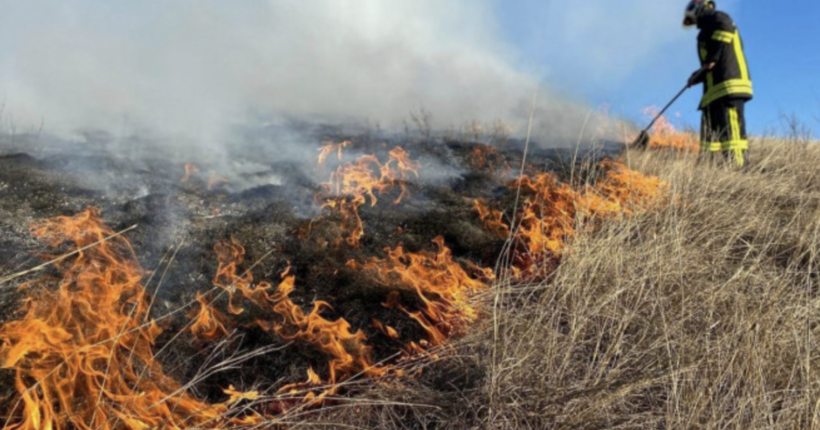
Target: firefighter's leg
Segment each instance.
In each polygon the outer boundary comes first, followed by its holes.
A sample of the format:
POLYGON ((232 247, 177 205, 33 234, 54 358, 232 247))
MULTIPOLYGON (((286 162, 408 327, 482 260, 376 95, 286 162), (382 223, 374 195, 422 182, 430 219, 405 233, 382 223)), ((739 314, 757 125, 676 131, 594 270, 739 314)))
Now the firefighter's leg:
POLYGON ((715 126, 721 122, 716 115, 720 112, 716 107, 716 102, 702 109, 701 136, 701 151, 699 160, 714 160, 713 155, 720 150, 719 130, 715 126))
POLYGON ((749 164, 748 151, 749 147, 746 129, 745 110, 745 100, 738 100, 733 103, 735 111, 737 123, 737 139, 733 146, 736 164, 740 167, 746 168, 749 164))
POLYGON ((727 123, 727 131, 721 140, 723 150, 726 159, 731 162, 737 167, 744 168, 747 164, 748 141, 746 137, 744 113, 744 101, 740 100, 728 100, 725 104, 725 112, 727 123))

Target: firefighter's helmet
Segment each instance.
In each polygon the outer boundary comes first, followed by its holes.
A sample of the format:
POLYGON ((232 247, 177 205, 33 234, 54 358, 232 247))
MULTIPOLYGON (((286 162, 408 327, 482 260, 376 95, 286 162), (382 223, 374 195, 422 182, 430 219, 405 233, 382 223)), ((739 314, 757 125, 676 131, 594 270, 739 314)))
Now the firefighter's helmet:
POLYGON ((696 25, 699 17, 706 10, 715 8, 715 2, 711 0, 691 0, 686 8, 683 23, 684 27, 691 27, 696 25))

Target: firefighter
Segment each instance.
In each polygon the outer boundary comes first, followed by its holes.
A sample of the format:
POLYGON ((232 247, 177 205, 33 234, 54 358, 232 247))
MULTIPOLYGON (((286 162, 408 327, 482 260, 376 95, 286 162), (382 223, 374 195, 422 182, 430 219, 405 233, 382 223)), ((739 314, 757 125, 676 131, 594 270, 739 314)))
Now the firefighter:
POLYGON ((730 15, 717 10, 715 2, 710 0, 691 0, 685 11, 684 26, 689 27, 697 26, 700 31, 698 38, 698 52, 702 68, 693 74, 689 80, 689 86, 704 84, 704 93, 699 106, 702 113, 701 151, 711 157, 716 153, 721 152, 724 158, 739 167, 745 167, 748 163, 748 145, 744 107, 746 102, 753 98, 753 89, 740 34, 730 15))

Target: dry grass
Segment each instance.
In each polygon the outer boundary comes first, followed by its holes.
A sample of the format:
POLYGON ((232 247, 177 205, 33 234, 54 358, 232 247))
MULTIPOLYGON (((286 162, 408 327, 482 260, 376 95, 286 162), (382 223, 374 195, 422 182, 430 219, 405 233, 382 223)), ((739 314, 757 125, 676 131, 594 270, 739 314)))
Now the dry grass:
POLYGON ((696 156, 667 153, 628 154, 628 163, 636 170, 660 176, 670 182, 670 203, 656 212, 607 224, 595 232, 579 236, 553 278, 543 285, 501 287, 501 302, 494 323, 459 345, 460 358, 437 366, 414 387, 379 387, 369 394, 375 399, 432 405, 428 407, 366 405, 322 413, 301 425, 366 428, 484 428, 489 429, 652 428, 687 429, 820 428, 820 364, 817 353, 820 309, 820 174, 820 145, 796 140, 754 142, 753 168, 745 173, 707 164, 695 165, 696 156), (465 369, 480 375, 472 388, 446 382, 470 380, 465 369))
POLYGON ((659 176, 670 183, 668 203, 650 213, 603 223, 599 229, 576 236, 556 273, 540 285, 499 284, 487 301, 485 324, 474 328, 474 333, 456 344, 447 358, 429 366, 422 377, 381 382, 358 396, 316 411, 297 410, 259 428, 485 429, 820 429, 820 363, 816 352, 820 335, 820 195, 820 144, 798 140, 753 142, 752 168, 743 172, 696 161, 696 156, 669 152, 630 153, 625 160, 634 169, 659 176))

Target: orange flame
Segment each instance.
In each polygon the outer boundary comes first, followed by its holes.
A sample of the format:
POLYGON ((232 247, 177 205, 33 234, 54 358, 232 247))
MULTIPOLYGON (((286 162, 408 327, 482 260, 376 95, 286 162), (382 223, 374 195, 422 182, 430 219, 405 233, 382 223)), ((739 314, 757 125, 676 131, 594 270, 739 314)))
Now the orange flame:
POLYGON ((260 399, 260 395, 258 391, 252 391, 244 392, 236 390, 234 386, 230 384, 229 388, 223 390, 224 393, 229 396, 229 400, 225 403, 228 405, 233 405, 238 403, 244 400, 250 401, 254 401, 260 399))
MULTIPOLYGON (((395 147, 389 152, 389 160, 383 165, 375 155, 366 155, 359 157, 356 161, 339 166, 331 175, 330 180, 323 184, 324 192, 315 196, 318 201, 324 200, 322 207, 340 218, 339 229, 340 233, 334 244, 338 247, 344 243, 353 248, 358 247, 365 230, 358 210, 369 201, 372 208, 378 201, 377 194, 381 195, 397 187, 401 190, 392 203, 397 204, 407 195, 406 182, 413 176, 417 177, 421 164, 410 159, 409 154, 400 147, 395 147)), ((320 164, 324 162, 329 153, 338 150, 341 155, 341 148, 347 146, 344 141, 342 144, 328 144, 323 147, 319 160, 320 164)))
POLYGON ((211 306, 211 301, 208 295, 203 295, 197 291, 196 300, 200 304, 199 312, 195 314, 193 322, 189 329, 197 338, 205 340, 215 340, 227 335, 229 331, 224 327, 225 316, 216 309, 211 306))
MULTIPOLYGON (((513 238, 514 242, 513 274, 520 279, 536 279, 545 277, 561 257, 567 242, 581 228, 590 227, 591 221, 633 214, 636 210, 648 210, 662 201, 667 184, 657 178, 643 175, 615 162, 604 162, 599 166, 607 171, 601 181, 591 186, 584 186, 579 191, 566 184, 559 183, 555 175, 550 173, 540 174, 534 177, 524 176, 513 182, 510 187, 520 187, 524 200, 521 211, 516 216, 516 230, 513 238)), ((487 229, 500 237, 508 237, 509 227, 501 218, 502 214, 476 201, 473 206, 487 229)))
POLYGON ((364 228, 363 223, 359 214, 359 208, 365 204, 365 200, 364 196, 354 196, 350 197, 340 197, 327 200, 323 207, 340 218, 339 229, 340 233, 334 244, 338 248, 342 243, 346 243, 350 248, 358 248, 361 240, 364 235, 364 228))
POLYGON ((604 162, 601 166, 607 170, 606 177, 596 185, 598 195, 603 195, 620 213, 631 214, 637 211, 647 211, 655 208, 661 203, 665 201, 664 197, 668 189, 668 183, 656 177, 646 175, 630 169, 622 164, 615 162, 604 162))
POLYGON ((316 301, 311 312, 307 314, 288 297, 295 288, 295 277, 286 269, 278 287, 273 292, 270 284, 263 282, 253 285, 252 275, 248 272, 242 275, 237 274, 238 268, 244 261, 245 249, 233 239, 232 241, 219 243, 216 248, 219 264, 214 284, 227 290, 231 298, 230 312, 236 314, 242 313, 243 309, 236 301, 241 298, 234 291, 239 291, 246 300, 278 317, 276 320, 259 320, 255 323, 265 330, 277 333, 282 338, 306 343, 311 345, 330 358, 328 365, 330 383, 335 384, 358 374, 369 376, 378 376, 384 374, 386 370, 373 364, 371 356, 371 347, 366 344, 367 338, 361 330, 351 331, 351 325, 344 319, 330 321, 321 316, 321 312, 332 309, 325 301, 316 301))
POLYGON ((341 161, 342 159, 342 150, 351 144, 350 140, 339 143, 327 142, 319 149, 320 153, 318 160, 318 164, 323 165, 329 155, 334 152, 337 152, 338 160, 341 161))
POLYGON ((410 160, 408 153, 400 147, 396 147, 389 152, 390 158, 385 164, 381 164, 375 155, 365 155, 360 157, 354 162, 341 165, 331 176, 330 181, 324 184, 326 191, 331 194, 338 195, 344 195, 361 196, 369 198, 370 206, 375 206, 378 200, 375 193, 384 193, 398 185, 401 189, 400 195, 395 199, 395 203, 399 203, 406 193, 405 182, 412 175, 418 177, 418 170, 421 166, 420 163, 410 160))
MULTIPOLYGON (((20 320, 8 322, 0 328, 0 366, 15 371, 15 387, 18 403, 9 414, 6 429, 23 430, 57 429, 170 428, 177 429, 216 423, 225 411, 224 406, 207 404, 196 400, 185 392, 176 381, 167 376, 154 357, 151 347, 162 330, 153 321, 147 322, 149 302, 141 282, 143 272, 127 240, 122 237, 114 237, 57 264, 61 277, 57 289, 49 278, 42 278, 22 286, 29 294, 25 301, 25 313, 20 320)), ((80 249, 112 236, 114 232, 103 224, 97 209, 89 209, 73 217, 53 218, 32 227, 34 236, 46 241, 53 247, 69 244, 80 249)))
POLYGON ((484 227, 498 237, 503 238, 509 237, 510 231, 509 227, 503 220, 504 214, 500 211, 493 209, 491 209, 478 200, 474 200, 474 210, 478 213, 484 227))
POLYGON ((387 326, 377 319, 373 318, 371 321, 372 325, 383 334, 389 338, 394 339, 394 340, 399 338, 399 334, 393 327, 387 326))
MULTIPOLYGON (((666 116, 662 115, 658 119, 653 128, 650 140, 649 147, 657 149, 671 149, 689 152, 696 152, 700 150, 697 136, 692 133, 688 133, 679 131, 673 126, 666 116)), ((657 115, 660 111, 655 107, 644 108, 644 113, 652 118, 657 115)))
POLYGON ((185 184, 186 183, 190 180, 192 176, 200 171, 198 167, 194 164, 190 163, 188 163, 184 165, 185 173, 183 177, 180 182, 181 184, 185 184))
POLYGON ((414 291, 422 303, 420 311, 412 311, 400 304, 397 295, 389 297, 386 306, 399 308, 405 312, 422 326, 428 335, 428 343, 435 346, 444 344, 448 338, 461 333, 466 326, 477 319, 478 312, 471 299, 472 296, 489 288, 485 281, 493 278, 492 270, 473 268, 478 276, 470 276, 458 263, 453 260, 451 250, 445 246, 443 237, 438 237, 433 240, 438 252, 406 253, 401 246, 394 249, 385 248, 386 259, 372 258, 362 265, 352 261, 348 262, 348 267, 368 271, 378 283, 396 288, 414 291))
POLYGON ((475 170, 487 170, 493 172, 503 168, 503 172, 502 175, 505 175, 511 168, 505 156, 500 152, 498 148, 483 144, 477 144, 470 153, 469 158, 470 167, 475 170))

